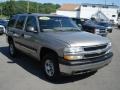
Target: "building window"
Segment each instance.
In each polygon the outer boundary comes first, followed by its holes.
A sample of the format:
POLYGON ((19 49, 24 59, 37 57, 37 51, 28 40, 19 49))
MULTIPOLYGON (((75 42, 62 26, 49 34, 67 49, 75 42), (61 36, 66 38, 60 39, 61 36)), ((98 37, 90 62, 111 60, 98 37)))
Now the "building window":
POLYGON ((95 8, 97 6, 93 5, 92 7, 95 8))
POLYGON ((83 7, 87 7, 87 5, 83 5, 83 7))
POLYGON ((106 5, 104 6, 102 7, 104 8, 108 8, 108 6, 106 5))

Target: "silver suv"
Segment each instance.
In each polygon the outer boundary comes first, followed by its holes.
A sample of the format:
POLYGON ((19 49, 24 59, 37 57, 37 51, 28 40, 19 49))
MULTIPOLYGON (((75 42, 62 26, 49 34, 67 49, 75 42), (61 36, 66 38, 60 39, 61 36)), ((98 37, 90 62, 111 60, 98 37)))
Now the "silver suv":
POLYGON ((21 51, 28 55, 33 57, 40 61, 43 70, 47 78, 51 80, 56 80, 61 74, 74 75, 79 74, 82 72, 90 72, 95 71, 109 64, 111 61, 113 55, 111 49, 111 43, 107 38, 96 35, 86 32, 81 31, 77 26, 70 18, 61 16, 45 14, 17 14, 19 15, 14 15, 10 20, 8 24, 7 41, 8 39, 9 47, 9 51, 11 56, 14 58, 18 51, 21 51))

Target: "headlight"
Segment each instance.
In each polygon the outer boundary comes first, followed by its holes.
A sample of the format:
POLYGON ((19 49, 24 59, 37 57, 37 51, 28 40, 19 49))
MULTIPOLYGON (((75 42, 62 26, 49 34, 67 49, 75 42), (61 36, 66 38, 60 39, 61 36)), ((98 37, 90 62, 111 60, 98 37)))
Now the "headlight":
POLYGON ((112 43, 110 41, 108 44, 108 48, 112 48, 112 43))
POLYGON ((105 53, 109 53, 112 52, 112 43, 111 42, 107 44, 109 45, 106 47, 108 47, 108 51, 105 53))
POLYGON ((64 52, 67 53, 76 53, 84 51, 83 50, 83 48, 81 47, 68 47, 64 49, 64 52))
POLYGON ((64 49, 64 59, 67 60, 76 60, 84 58, 83 57, 83 55, 79 53, 83 51, 83 48, 81 47, 68 47, 64 49))

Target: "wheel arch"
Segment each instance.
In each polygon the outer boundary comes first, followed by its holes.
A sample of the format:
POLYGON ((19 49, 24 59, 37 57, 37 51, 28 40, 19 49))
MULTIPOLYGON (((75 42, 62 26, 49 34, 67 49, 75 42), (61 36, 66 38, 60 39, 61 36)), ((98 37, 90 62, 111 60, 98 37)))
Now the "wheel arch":
POLYGON ((58 55, 56 51, 52 49, 46 47, 42 47, 40 51, 40 62, 46 54, 51 53, 57 57, 58 57, 58 55))
POLYGON ((10 36, 7 37, 7 41, 10 45, 10 42, 13 42, 13 38, 10 36))

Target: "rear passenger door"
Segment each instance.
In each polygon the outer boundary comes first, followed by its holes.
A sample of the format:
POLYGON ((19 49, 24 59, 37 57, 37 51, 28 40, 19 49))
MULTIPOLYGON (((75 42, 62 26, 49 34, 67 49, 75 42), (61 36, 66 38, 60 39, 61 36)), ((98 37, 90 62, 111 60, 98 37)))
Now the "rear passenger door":
POLYGON ((23 44, 22 39, 23 41, 24 31, 24 27, 26 19, 26 16, 22 15, 18 16, 18 17, 14 27, 12 29, 12 35, 14 39, 14 41, 16 48, 21 49, 19 50, 23 50, 22 46, 23 44))

